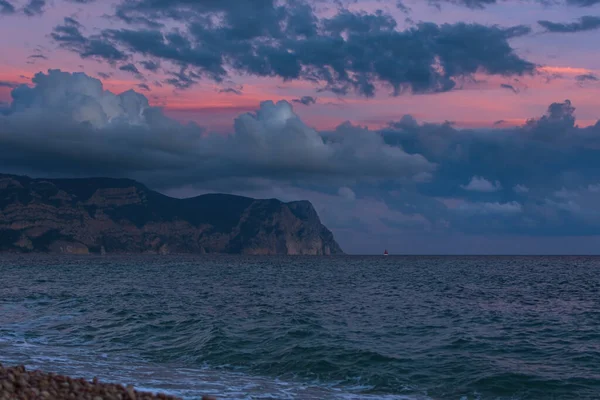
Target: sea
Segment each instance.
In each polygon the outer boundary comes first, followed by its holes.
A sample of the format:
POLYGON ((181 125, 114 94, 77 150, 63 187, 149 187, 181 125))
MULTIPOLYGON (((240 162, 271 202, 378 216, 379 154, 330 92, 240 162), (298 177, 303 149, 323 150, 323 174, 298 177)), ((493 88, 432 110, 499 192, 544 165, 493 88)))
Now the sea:
POLYGON ((222 399, 376 399, 397 400, 438 399, 600 399, 600 257, 467 257, 341 256, 321 257, 204 255, 200 256, 10 256, 0 256, 0 363, 88 378, 134 385, 137 389, 176 395, 188 399, 199 399, 204 393, 222 399))

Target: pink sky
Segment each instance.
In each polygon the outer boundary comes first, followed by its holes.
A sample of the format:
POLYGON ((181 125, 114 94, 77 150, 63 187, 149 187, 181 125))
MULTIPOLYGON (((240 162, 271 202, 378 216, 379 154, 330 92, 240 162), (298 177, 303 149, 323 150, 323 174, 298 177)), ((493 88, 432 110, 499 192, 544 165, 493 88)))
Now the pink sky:
MULTIPOLYGON (((152 92, 143 92, 136 85, 140 82, 131 74, 92 60, 82 60, 75 54, 57 48, 48 36, 53 27, 61 23, 64 16, 75 15, 90 33, 114 23, 101 16, 110 11, 111 2, 80 7, 62 0, 56 0, 44 15, 39 17, 14 16, 1 18, 0 53, 11 55, 0 59, 0 81, 27 83, 36 72, 57 68, 70 72, 81 71, 98 78, 98 72, 111 73, 111 78, 102 80, 106 89, 116 92, 134 89, 145 94, 153 105, 164 107, 167 114, 182 121, 193 121, 219 131, 228 131, 236 115, 256 109, 262 100, 291 100, 305 96, 318 97, 318 103, 309 107, 294 102, 295 111, 308 124, 319 129, 330 129, 345 121, 376 128, 409 113, 421 121, 434 122, 453 121, 459 127, 493 127, 495 122, 501 120, 506 122, 495 126, 519 125, 529 118, 542 115, 550 103, 570 99, 575 107, 579 126, 591 125, 600 118, 600 81, 579 85, 574 76, 585 74, 600 74, 600 54, 590 51, 590 41, 598 38, 598 32, 559 35, 538 33, 514 40, 512 44, 523 57, 541 65, 538 76, 524 77, 517 82, 512 78, 477 76, 479 83, 463 85, 462 89, 440 94, 390 96, 384 91, 380 91, 375 98, 367 99, 352 95, 340 98, 328 92, 317 93, 311 84, 304 82, 283 82, 279 79, 231 75, 232 85, 220 85, 207 81, 186 90, 175 90, 169 86, 158 87, 152 82, 164 79, 164 75, 149 75, 147 84, 152 88, 152 92), (218 92, 225 87, 242 87, 242 95, 218 92), (44 54, 48 59, 27 59, 32 54, 44 54), (518 94, 501 86, 507 83, 518 89, 518 94), (552 74, 561 76, 548 79, 552 74)), ((476 11, 450 6, 439 11, 420 2, 407 2, 413 9, 412 18, 418 21, 446 22, 469 21, 507 26, 526 24, 533 26, 538 18, 570 22, 577 17, 590 13, 590 9, 555 7, 549 8, 533 4, 512 7, 502 4, 483 11, 476 11)), ((394 7, 378 2, 366 1, 352 7, 369 11, 382 6, 402 21, 404 15, 394 7)), ((0 87, 0 102, 10 102, 10 87, 0 87)), ((400 28, 407 25, 403 22, 399 22, 400 28)))

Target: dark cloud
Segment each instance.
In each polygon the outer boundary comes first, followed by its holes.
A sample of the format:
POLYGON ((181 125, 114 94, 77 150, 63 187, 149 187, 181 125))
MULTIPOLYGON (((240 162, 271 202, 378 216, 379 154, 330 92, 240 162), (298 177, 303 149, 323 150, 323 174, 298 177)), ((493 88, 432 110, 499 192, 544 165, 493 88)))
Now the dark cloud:
POLYGON ((128 63, 119 67, 119 70, 129 72, 133 74, 138 78, 143 78, 142 74, 140 72, 137 67, 133 64, 132 63, 128 63))
POLYGON ((229 93, 237 95, 242 95, 242 91, 238 89, 234 88, 224 88, 226 89, 221 89, 220 88, 219 93, 229 93))
POLYGON ((153 72, 157 72, 160 67, 160 63, 153 61, 146 60, 140 62, 146 70, 153 72))
MULTIPOLYGON (((23 6, 18 8, 16 5, 19 1, 7 0, 0 0, 0 14, 10 15, 13 14, 17 15, 36 16, 42 15, 46 10, 47 0, 27 0, 27 3, 23 6)), ((73 3, 84 4, 88 4, 93 2, 96 0, 66 0, 73 3)))
POLYGON ((581 7, 591 7, 600 4, 600 0, 567 0, 566 3, 570 5, 573 5, 581 7))
POLYGON ((507 38, 511 38, 523 36, 527 35, 531 33, 531 27, 523 25, 518 25, 512 27, 506 28, 504 29, 504 33, 507 38))
POLYGON ((15 2, 10 0, 0 0, 0 14, 9 15, 17 15, 15 14, 30 16, 36 16, 44 14, 46 4, 46 0, 28 0, 26 4, 22 7, 18 8, 15 6, 15 2))
POLYGON ((60 47, 76 52, 83 58, 95 58, 104 60, 111 63, 128 59, 127 55, 105 40, 103 39, 102 35, 97 35, 89 37, 85 37, 80 30, 81 24, 72 18, 68 17, 63 20, 63 25, 56 26, 50 36, 58 43, 60 47))
POLYGON ((63 19, 65 25, 68 25, 78 27, 78 28, 83 26, 75 19, 71 17, 65 17, 64 20, 63 19))
POLYGON ((499 129, 492 133, 474 130, 457 130, 449 124, 419 124, 409 115, 382 131, 387 144, 401 147, 410 154, 420 154, 438 166, 431 181, 421 184, 419 191, 422 196, 441 200, 447 212, 445 218, 462 231, 471 233, 498 232, 543 235, 586 235, 600 228, 600 207, 594 201, 600 201, 599 193, 588 190, 600 184, 600 122, 591 127, 581 128, 576 125, 574 107, 569 100, 549 105, 546 115, 539 118, 531 119, 523 127, 499 129), (483 210, 501 212, 515 211, 504 222, 501 218, 491 224, 489 220, 477 220, 476 214, 483 210))
POLYGON ((201 75, 199 75, 193 71, 189 71, 186 67, 181 67, 179 71, 170 71, 166 72, 172 77, 163 81, 179 89, 187 89, 191 87, 196 84, 201 75))
POLYGON ((4 81, 0 80, 0 87, 16 88, 14 87, 18 86, 18 83, 13 82, 9 81, 4 81))
POLYGON ((47 60, 48 58, 48 57, 42 54, 33 54, 27 57, 30 59, 43 59, 47 60))
POLYGON ((151 91, 150 87, 146 84, 145 83, 141 83, 136 86, 145 91, 151 91))
POLYGON ((13 4, 6 0, 0 0, 0 14, 6 14, 4 15, 14 14, 16 10, 13 4))
POLYGON ((448 3, 465 6, 469 8, 476 9, 481 9, 493 4, 497 4, 498 0, 428 0, 429 4, 439 8, 442 3, 448 3))
POLYGON ((575 78, 576 82, 579 87, 585 87, 591 84, 595 84, 598 82, 600 82, 600 78, 593 74, 584 74, 580 75, 577 75, 575 78))
POLYGON ((23 9, 23 11, 26 15, 31 16, 39 15, 43 14, 44 10, 44 8, 46 5, 46 1, 44 0, 30 0, 27 4, 23 9))
MULTIPOLYGON (((428 0, 430 4, 438 8, 439 9, 443 3, 448 3, 467 7, 473 9, 482 9, 488 6, 504 2, 508 2, 508 0, 428 0)), ((558 5, 563 5, 583 7, 591 7, 600 4, 600 0, 531 0, 545 6, 558 5)), ((526 2, 530 0, 519 0, 522 2, 526 2)), ((513 2, 520 1, 518 0, 513 2)))
POLYGON ((302 96, 301 98, 292 100, 293 102, 302 104, 308 106, 316 103, 317 101, 318 100, 314 97, 310 96, 302 96))
POLYGON ((537 22, 549 32, 572 33, 600 29, 600 17, 592 16, 582 16, 577 22, 567 23, 558 23, 549 21, 541 20, 537 22))
POLYGON ((511 91, 516 94, 517 94, 521 91, 519 89, 514 87, 513 85, 507 84, 500 84, 501 88, 507 89, 511 91))
POLYGON ((145 18, 152 21, 176 20, 187 28, 175 30, 148 28, 108 29, 93 38, 86 38, 76 26, 68 23, 55 28, 54 39, 63 46, 86 57, 93 56, 111 61, 126 59, 128 54, 142 55, 177 65, 166 82, 180 88, 188 88, 203 78, 220 82, 228 77, 228 71, 257 76, 279 77, 285 80, 301 79, 314 83, 318 88, 342 94, 354 91, 365 96, 373 96, 380 84, 389 88, 394 96, 409 90, 416 93, 452 91, 458 81, 480 70, 497 75, 520 75, 534 72, 535 65, 519 57, 510 46, 507 39, 529 32, 527 27, 504 28, 462 23, 438 25, 424 22, 404 31, 398 31, 395 19, 381 11, 373 13, 342 11, 329 18, 318 19, 309 5, 301 2, 279 5, 272 0, 250 0, 210 2, 131 0, 120 5, 118 11, 121 18, 145 18))
POLYGON ((546 115, 545 115, 538 119, 527 120, 526 127, 531 128, 533 132, 537 133, 539 138, 547 138, 556 139, 556 132, 566 132, 575 127, 575 109, 569 99, 562 103, 554 103, 549 106, 546 115))
POLYGON ((98 72, 97 75, 102 78, 105 79, 109 79, 112 75, 110 73, 98 72))
POLYGON ((141 180, 153 186, 163 188, 205 184, 210 181, 269 180, 281 181, 308 180, 343 181, 359 179, 390 179, 411 181, 417 174, 434 171, 435 166, 419 155, 411 155, 385 144, 381 136, 360 128, 348 127, 326 141, 318 132, 304 124, 294 113, 288 102, 264 102, 256 113, 240 115, 235 121, 231 136, 209 135, 195 124, 183 125, 166 117, 159 109, 150 107, 146 97, 131 90, 117 95, 103 89, 101 82, 82 73, 71 74, 52 69, 47 74, 35 74, 32 87, 20 86, 12 91, 11 113, 0 121, 0 159, 3 169, 20 171, 37 175, 94 175, 127 176, 141 180))
POLYGON ((407 14, 409 14, 411 11, 410 7, 409 7, 401 0, 397 0, 396 3, 396 7, 403 12, 407 14))
POLYGON ((592 74, 584 74, 580 75, 576 75, 575 79, 580 82, 591 81, 599 81, 599 79, 596 75, 592 74))

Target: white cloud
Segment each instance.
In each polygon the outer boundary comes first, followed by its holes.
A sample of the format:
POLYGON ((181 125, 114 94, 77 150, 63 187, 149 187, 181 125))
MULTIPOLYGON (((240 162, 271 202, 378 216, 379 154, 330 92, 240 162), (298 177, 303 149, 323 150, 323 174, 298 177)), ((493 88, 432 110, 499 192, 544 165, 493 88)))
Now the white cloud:
POLYGON ((150 107, 146 97, 132 90, 127 91, 117 95, 104 89, 101 82, 80 72, 76 72, 72 74, 58 70, 49 70, 47 74, 37 73, 32 80, 33 87, 22 85, 13 90, 12 94, 13 98, 11 108, 14 113, 23 113, 30 117, 39 114, 55 113, 74 122, 89 122, 94 128, 104 128, 111 124, 126 123, 132 125, 145 125, 144 111, 150 107))
POLYGON ((574 191, 571 191, 563 187, 559 190, 554 192, 553 195, 558 198, 563 199, 570 199, 576 197, 578 197, 578 193, 574 191))
POLYGON ((482 177, 477 176, 473 176, 470 182, 466 185, 461 185, 461 189, 462 188, 469 191, 486 192, 494 192, 498 191, 502 189, 502 187, 499 181, 496 181, 493 183, 482 177))
POLYGON ((356 199, 356 195, 353 190, 347 187, 340 187, 338 191, 339 196, 349 200, 354 200, 356 199))
POLYGON ((518 184, 513 187, 514 192, 517 193, 522 194, 527 193, 531 190, 526 186, 521 184, 518 184))
POLYGON ((600 193, 600 184, 589 184, 587 188, 588 191, 594 193, 600 193))
POLYGON ((465 202, 460 205, 457 210, 465 212, 475 213, 482 214, 514 214, 521 213, 523 209, 521 204, 515 201, 505 203, 493 202, 487 202, 477 203, 465 202))

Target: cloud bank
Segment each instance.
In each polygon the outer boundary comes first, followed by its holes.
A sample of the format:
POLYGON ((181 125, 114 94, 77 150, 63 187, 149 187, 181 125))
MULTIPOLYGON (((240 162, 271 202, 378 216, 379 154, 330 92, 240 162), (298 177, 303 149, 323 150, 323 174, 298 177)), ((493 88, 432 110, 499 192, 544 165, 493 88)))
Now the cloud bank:
POLYGON ((195 124, 184 124, 166 117, 161 110, 150 106, 145 96, 132 90, 117 94, 104 89, 101 82, 84 74, 51 70, 35 75, 30 86, 17 86, 12 91, 12 101, 0 117, 0 161, 4 172, 56 177, 102 175, 134 178, 162 191, 184 195, 221 191, 264 197, 277 197, 287 200, 307 198, 315 203, 325 222, 349 241, 363 235, 384 238, 414 236, 447 237, 452 234, 471 235, 522 235, 536 237, 597 235, 600 227, 600 123, 584 128, 577 126, 575 106, 567 100, 550 104, 545 114, 515 128, 488 130, 455 129, 452 124, 419 123, 413 116, 405 115, 381 130, 373 131, 345 122, 332 131, 315 131, 298 117, 290 103, 265 101, 256 112, 242 114, 236 118, 228 135, 214 134, 195 124))
POLYGON ((35 175, 51 173, 58 175, 115 175, 132 177, 163 188, 185 185, 199 185, 206 181, 231 179, 316 180, 354 181, 358 179, 381 179, 410 180, 419 174, 432 172, 436 167, 419 154, 411 155, 398 148, 384 143, 382 136, 351 125, 326 139, 299 119, 288 102, 263 102, 256 113, 241 114, 235 121, 232 134, 228 136, 211 134, 195 124, 183 125, 165 116, 160 109, 150 107, 146 96, 131 90, 118 94, 105 90, 101 82, 82 73, 70 73, 50 69, 47 74, 39 73, 32 79, 33 86, 19 86, 12 91, 12 102, 7 115, 0 118, 0 156, 6 169, 23 169, 35 175))

